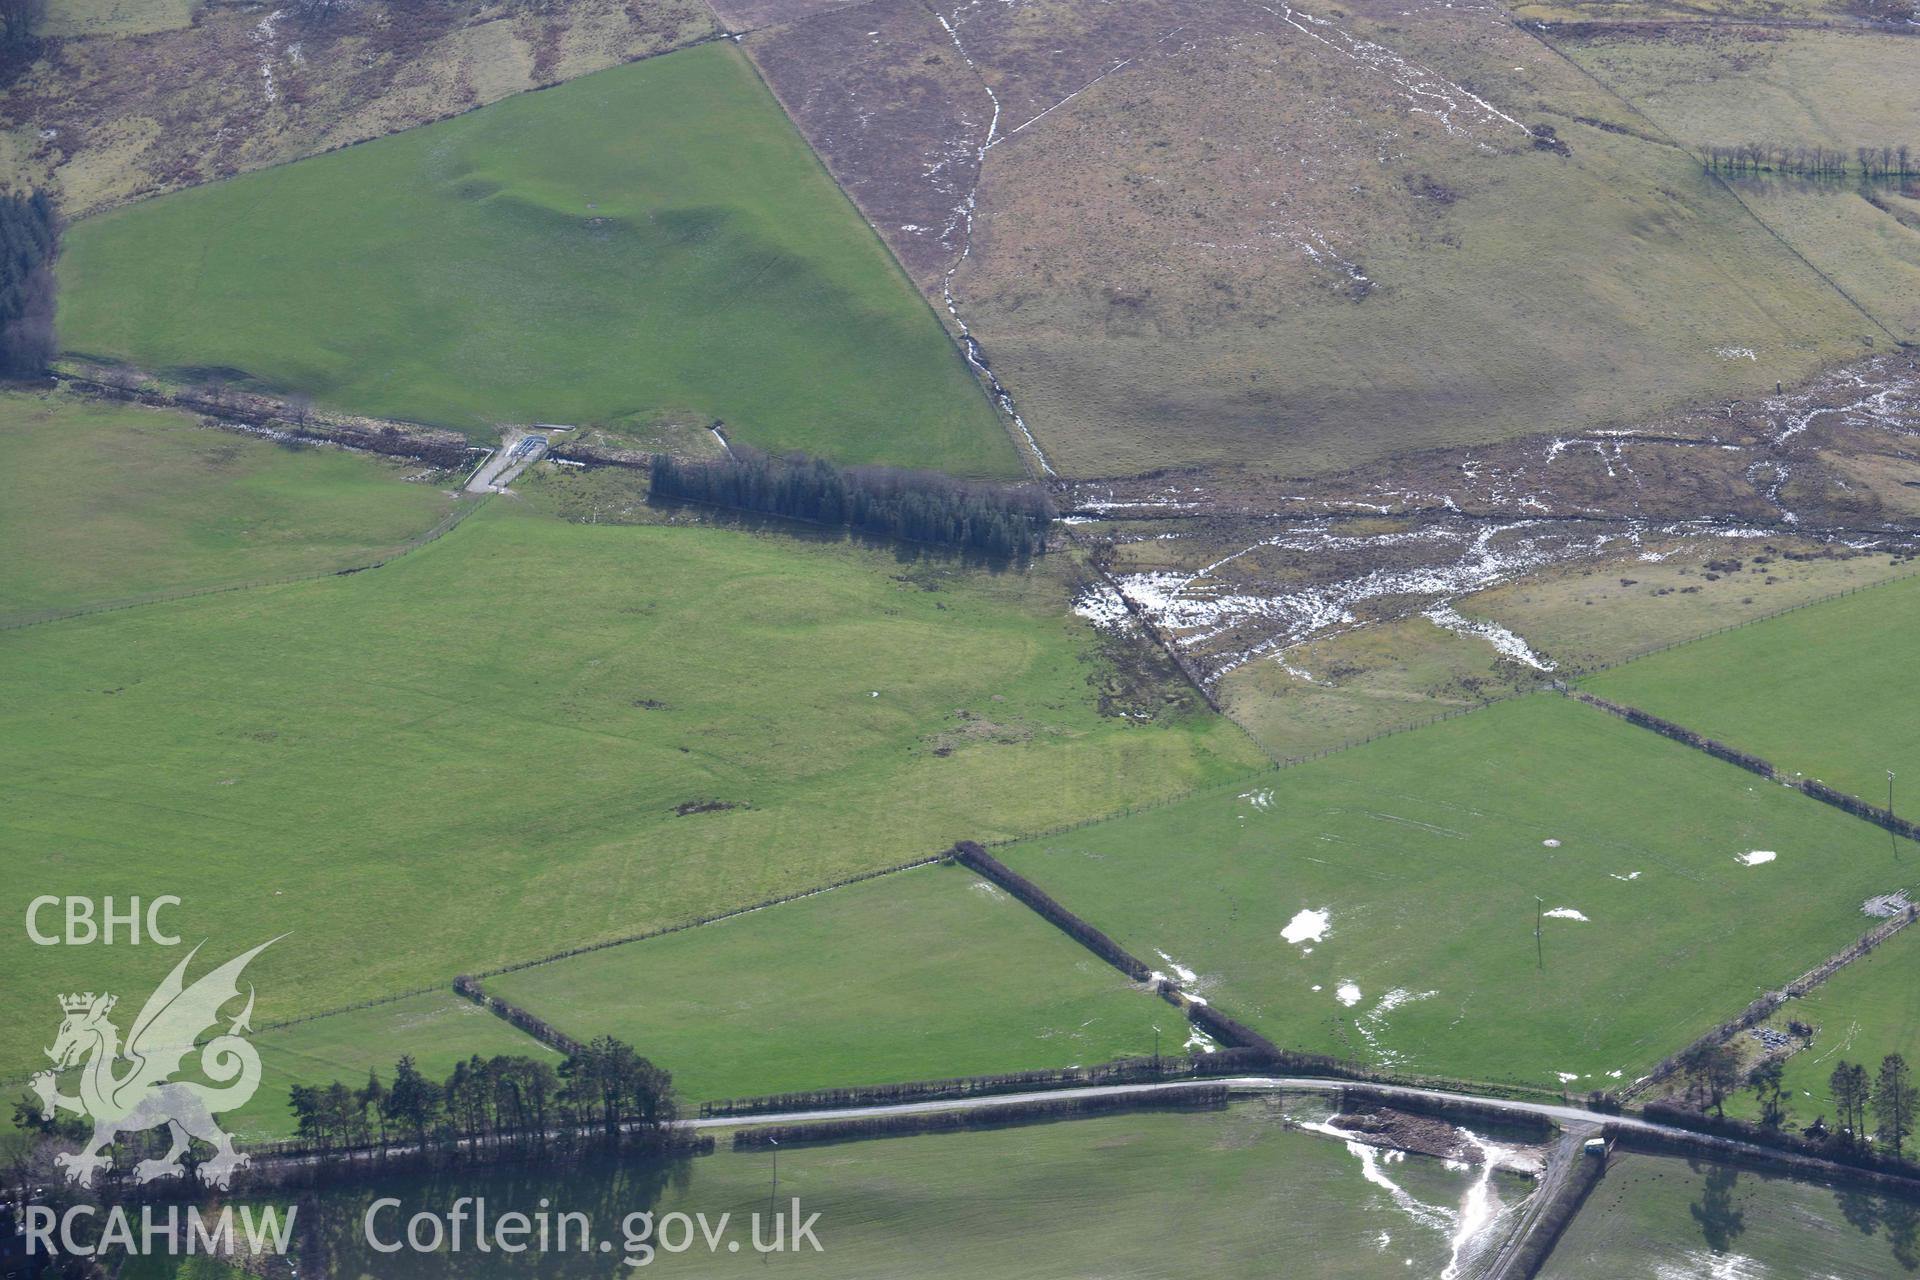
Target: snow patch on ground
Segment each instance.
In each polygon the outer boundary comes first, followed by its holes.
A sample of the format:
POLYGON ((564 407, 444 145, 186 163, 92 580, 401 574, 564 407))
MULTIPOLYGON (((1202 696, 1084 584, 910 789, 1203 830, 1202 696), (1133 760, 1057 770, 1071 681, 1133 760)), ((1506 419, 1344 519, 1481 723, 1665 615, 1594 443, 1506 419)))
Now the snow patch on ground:
POLYGON ((1125 629, 1132 624, 1133 618, 1119 592, 1106 582, 1098 581, 1085 588, 1074 600, 1071 607, 1075 614, 1092 622, 1096 625, 1113 629, 1125 629))
POLYGON ((1504 658, 1541 671, 1553 671, 1558 664, 1536 654, 1522 637, 1496 623, 1472 620, 1462 615, 1449 603, 1424 611, 1423 616, 1440 628, 1465 636, 1484 638, 1504 658))
POLYGON ((1297 945, 1310 942, 1317 943, 1324 940, 1330 928, 1330 909, 1303 909, 1297 912, 1280 933, 1285 942, 1297 945))
POLYGON ((1344 1006, 1351 1007, 1358 1004, 1364 996, 1357 984, 1349 981, 1340 984, 1336 990, 1336 997, 1344 1006))
POLYGON ((1588 918, 1579 910, 1568 907, 1558 907, 1544 912, 1545 918, 1564 919, 1582 922, 1588 922, 1588 918))
POLYGON ((1761 865, 1775 861, 1778 855, 1775 851, 1761 850, 1754 850, 1737 856, 1737 860, 1747 866, 1754 866, 1761 865))

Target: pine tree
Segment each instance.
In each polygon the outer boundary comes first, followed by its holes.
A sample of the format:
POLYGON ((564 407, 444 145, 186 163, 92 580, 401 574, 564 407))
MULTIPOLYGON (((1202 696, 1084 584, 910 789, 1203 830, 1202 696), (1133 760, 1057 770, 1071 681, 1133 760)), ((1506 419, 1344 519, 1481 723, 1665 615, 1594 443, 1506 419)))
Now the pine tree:
POLYGON ((1872 1089, 1872 1102, 1876 1120, 1875 1134, 1878 1140, 1896 1156, 1904 1155, 1904 1142, 1913 1131, 1915 1103, 1910 1069, 1903 1056, 1897 1053, 1887 1055, 1882 1061, 1872 1089))

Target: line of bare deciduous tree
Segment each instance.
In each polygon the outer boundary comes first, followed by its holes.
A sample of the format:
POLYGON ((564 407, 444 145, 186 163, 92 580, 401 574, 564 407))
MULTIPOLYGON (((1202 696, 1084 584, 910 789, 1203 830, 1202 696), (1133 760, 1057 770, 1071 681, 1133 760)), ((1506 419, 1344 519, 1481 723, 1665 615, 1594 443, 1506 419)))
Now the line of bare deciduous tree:
POLYGON ((1808 177, 1832 177, 1899 178, 1920 176, 1911 147, 1906 145, 1874 147, 1858 146, 1850 153, 1844 148, 1780 142, 1749 142, 1730 145, 1711 145, 1705 148, 1707 167, 1712 171, 1736 174, 1772 173, 1808 177))

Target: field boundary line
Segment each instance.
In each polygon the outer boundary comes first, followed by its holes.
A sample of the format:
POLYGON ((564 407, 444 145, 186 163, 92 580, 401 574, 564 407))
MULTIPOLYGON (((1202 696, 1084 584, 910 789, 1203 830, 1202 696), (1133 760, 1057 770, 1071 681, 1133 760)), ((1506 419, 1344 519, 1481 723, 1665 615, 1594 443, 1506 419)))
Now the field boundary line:
POLYGON ((1566 1099, 1571 1095, 1516 1081, 1476 1081, 1437 1076, 1408 1076, 1385 1073, 1331 1056, 1281 1048, 1264 1034, 1233 1019, 1212 1003, 1190 998, 1178 985, 1150 968, 1110 936, 1069 909, 1036 884, 993 857, 979 842, 961 841, 949 852, 953 861, 990 880, 1095 955, 1135 982, 1151 982, 1153 991, 1190 1021, 1230 1050, 1253 1053, 1275 1067, 1351 1084, 1430 1089, 1455 1092, 1478 1091, 1490 1096, 1528 1096, 1566 1099))
MULTIPOLYGON (((1549 692, 1550 686, 1545 685, 1516 691, 1470 705, 1452 707, 1417 720, 1383 728, 1360 738, 1350 739, 1300 755, 1275 758, 1262 745, 1261 750, 1269 756, 1270 763, 1232 779, 1208 783, 1102 815, 1093 816, 1022 834, 977 842, 987 849, 1004 848, 1031 840, 1047 839, 1104 823, 1148 813, 1204 795, 1227 792, 1235 788, 1256 785, 1290 769, 1359 748, 1379 740, 1400 735, 1487 710, 1495 706, 1549 692)), ((1251 737, 1252 733, 1223 711, 1222 716, 1251 737)))
POLYGON ((1768 760, 1706 736, 1634 706, 1614 702, 1587 692, 1562 688, 1562 695, 1663 737, 1784 786, 1866 822, 1913 841, 1920 841, 1920 825, 1815 779, 1785 775, 1768 760))
POLYGON ((946 861, 947 855, 942 853, 922 857, 882 868, 868 870, 827 883, 762 900, 718 913, 694 918, 634 934, 595 942, 549 954, 538 958, 515 962, 467 975, 474 982, 484 979, 537 967, 589 953, 649 940, 697 928, 810 897, 855 884, 946 861))
POLYGON ((76 216, 76 220, 90 218, 158 198, 215 185, 252 174, 271 172, 291 165, 364 146, 422 128, 445 123, 520 97, 557 88, 581 79, 719 41, 734 40, 737 34, 724 29, 708 4, 701 7, 713 21, 714 30, 670 47, 622 58, 582 74, 528 86, 487 102, 458 108, 387 131, 338 143, 320 150, 279 160, 206 182, 191 183, 145 194, 126 196, 86 207, 76 216))
POLYGON ((1906 911, 1886 921, 1776 991, 1767 993, 1751 1003, 1737 1016, 1714 1027, 1656 1065, 1653 1070, 1620 1092, 1623 1101, 1630 1101, 1673 1075, 1693 1052, 1724 1043, 1740 1032, 1757 1025, 1793 999, 1803 998, 1820 987, 1848 965, 1869 954, 1884 942, 1910 925, 1920 913, 1920 907, 1909 906, 1906 911))
POLYGON ((1910 345, 1829 275, 1814 264, 1753 209, 1723 177, 1712 170, 1692 148, 1685 145, 1631 101, 1618 89, 1576 61, 1553 40, 1546 24, 1517 21, 1515 25, 1622 106, 1690 160, 1761 229, 1803 267, 1844 300, 1859 314, 1889 339, 1897 349, 1905 349, 1910 345))
MULTIPOLYGON (((1910 840, 1920 840, 1920 826, 1883 809, 1808 778, 1786 779, 1772 763, 1630 705, 1612 702, 1589 693, 1562 689, 1570 699, 1773 782, 1910 840)), ((1861 958, 1920 917, 1920 906, 1912 905, 1780 988, 1753 1001, 1739 1015, 1714 1027, 1659 1063, 1652 1070, 1622 1091, 1622 1097, 1630 1100, 1672 1075, 1692 1052, 1725 1042, 1738 1032, 1758 1024, 1791 999, 1805 997, 1851 963, 1861 958)))
MULTIPOLYGON (((868 4, 874 0, 854 0, 804 16, 789 24, 774 24, 720 37, 732 40, 748 69, 815 162, 822 175, 866 227, 908 292, 923 306, 949 341, 949 346, 1001 430, 1023 472, 1030 481, 1043 479, 1030 450, 1017 436, 1015 425, 997 402, 983 376, 968 357, 967 350, 893 249, 875 222, 836 175, 800 124, 798 115, 779 94, 754 57, 745 50, 743 37, 781 25, 799 26, 868 4)), ((703 5, 715 17, 717 25, 724 26, 709 0, 703 5)))
POLYGON ((377 570, 446 536, 482 507, 491 495, 481 495, 476 500, 461 499, 429 529, 363 562, 298 574, 211 585, 178 588, 54 611, 0 618, 0 632, 29 628, 80 618, 191 599, 348 576, 377 570))
POLYGON ((1638 650, 1625 656, 1589 666, 1571 669, 1566 674, 1566 680, 1581 680, 1622 667, 1652 656, 1758 624, 1771 621, 1805 609, 1823 605, 1861 593, 1888 588, 1920 578, 1920 571, 1910 571, 1873 582, 1854 585, 1696 634, 1638 650))
MULTIPOLYGON (((1250 781, 1363 746, 1380 739, 1402 734, 1564 686, 1569 681, 1582 680, 1673 649, 1858 594, 1920 579, 1920 569, 1836 590, 1725 625, 1638 650, 1604 662, 1565 669, 1562 676, 1465 705, 1458 705, 1295 755, 1281 754, 1272 748, 1214 700, 1186 664, 1144 618, 1148 634, 1220 715, 1241 730, 1270 761, 1270 767, 1251 772, 1245 780, 1250 781)), ((1020 836, 981 842, 992 849, 1029 839, 1046 838, 1102 822, 1155 809, 1240 782, 1210 783, 1097 818, 1084 819, 1020 836)), ((1111 577, 1095 563, 1092 569, 1137 617, 1132 603, 1111 577)), ((1088 550, 1069 529, 1066 537, 1084 552, 1088 550)), ((1895 535, 1896 529, 1858 531, 1895 535)), ((1791 535, 1793 530, 1781 529, 1782 537, 1791 535)))

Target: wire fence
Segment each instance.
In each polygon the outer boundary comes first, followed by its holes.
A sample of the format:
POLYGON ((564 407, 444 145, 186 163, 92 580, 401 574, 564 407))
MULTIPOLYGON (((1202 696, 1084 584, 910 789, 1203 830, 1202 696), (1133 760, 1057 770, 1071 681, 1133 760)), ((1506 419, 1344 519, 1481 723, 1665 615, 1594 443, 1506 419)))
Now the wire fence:
POLYGON ((1655 655, 1710 639, 1755 625, 1862 593, 1888 588, 1920 577, 1920 570, 1860 584, 1763 613, 1704 632, 1638 650, 1614 659, 1569 671, 1565 678, 1577 680, 1618 668, 1655 655))
POLYGON ((490 978, 539 966, 580 955, 652 939, 696 928, 851 885, 944 861, 948 855, 944 852, 885 867, 861 872, 828 883, 758 901, 748 905, 625 936, 600 941, 475 973, 469 976, 475 979, 490 978))
POLYGON ((1273 764, 1234 781, 1210 783, 1107 814, 1078 820, 1018 836, 980 841, 988 848, 1001 848, 1031 840, 1055 837, 1099 824, 1136 816, 1207 794, 1218 793, 1253 784, 1286 769, 1340 754, 1364 745, 1470 715, 1493 706, 1561 688, 1568 680, 1578 680, 1670 650, 1851 596, 1920 578, 1920 570, 1832 592, 1708 631, 1644 649, 1604 663, 1568 670, 1562 679, 1535 687, 1518 689, 1468 705, 1454 707, 1420 719, 1404 722, 1298 754, 1276 755, 1261 744, 1273 764))

